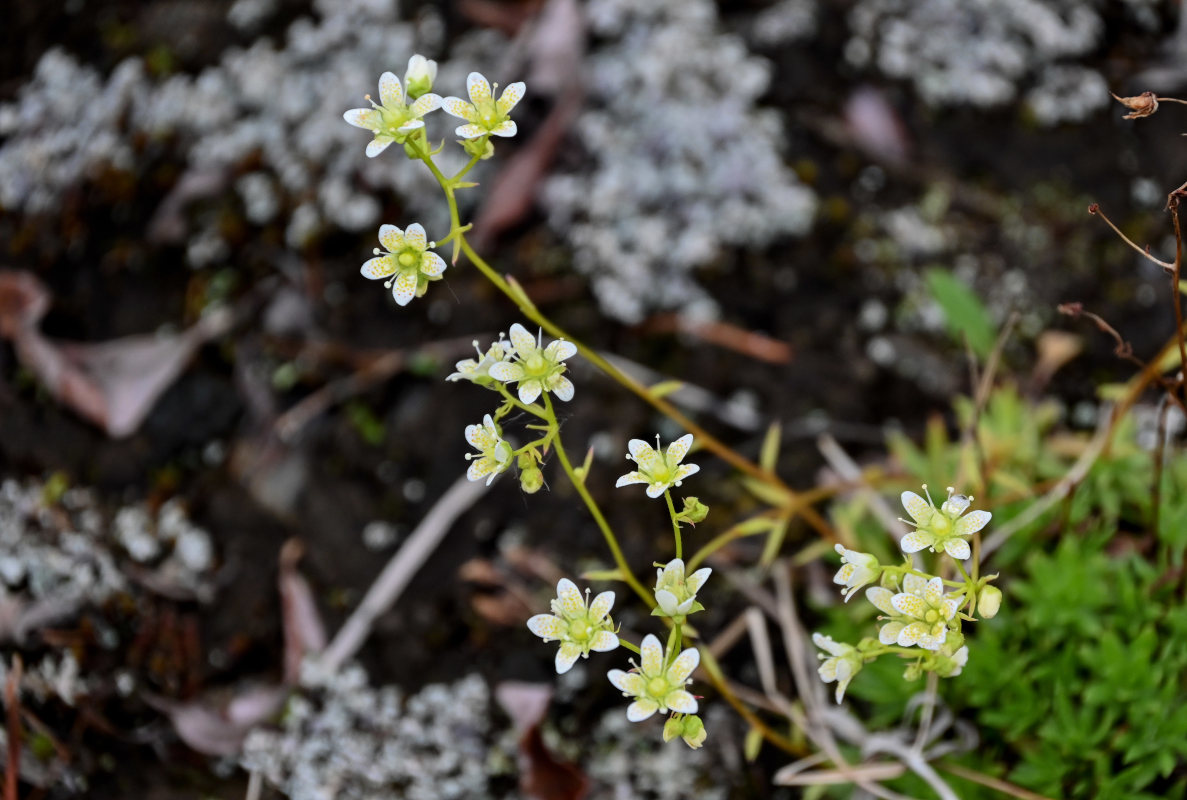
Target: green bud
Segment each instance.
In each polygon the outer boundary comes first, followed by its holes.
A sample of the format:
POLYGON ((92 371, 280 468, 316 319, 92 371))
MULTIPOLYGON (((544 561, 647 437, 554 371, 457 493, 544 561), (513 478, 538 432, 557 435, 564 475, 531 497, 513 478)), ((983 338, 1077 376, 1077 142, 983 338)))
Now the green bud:
POLYGON ((469 156, 473 157, 477 156, 484 160, 491 158, 494 154, 494 146, 488 135, 477 139, 466 139, 461 142, 464 150, 469 156))
POLYGON ((703 521, 706 517, 709 511, 709 507, 700 502, 698 498, 694 497, 685 497, 683 500, 683 508, 676 516, 677 521, 694 525, 703 521))
POLYGON ((410 58, 405 76, 406 91, 409 98, 414 100, 430 92, 437 72, 437 62, 426 59, 423 55, 417 54, 410 58))
POLYGON ((882 587, 894 591, 898 591, 899 587, 899 574, 883 569, 879 583, 882 587))
POLYGON ((981 617, 985 619, 993 618, 998 613, 1002 598, 1002 592, 994 586, 990 585, 985 585, 978 594, 977 609, 981 617))
POLYGON ((543 475, 541 470, 535 467, 521 470, 520 475, 521 489, 528 494, 533 494, 539 491, 543 487, 544 481, 543 475))
POLYGON ((668 742, 677 737, 682 738, 691 749, 699 749, 707 737, 707 733, 699 716, 693 715, 678 715, 669 718, 665 724, 663 732, 663 741, 668 742))
POLYGON ((521 470, 526 470, 531 469, 537 466, 537 461, 534 454, 530 449, 519 454, 517 458, 517 467, 521 470))
POLYGON ((911 682, 919 680, 922 675, 922 668, 920 664, 916 662, 912 662, 906 669, 903 675, 904 680, 911 682))

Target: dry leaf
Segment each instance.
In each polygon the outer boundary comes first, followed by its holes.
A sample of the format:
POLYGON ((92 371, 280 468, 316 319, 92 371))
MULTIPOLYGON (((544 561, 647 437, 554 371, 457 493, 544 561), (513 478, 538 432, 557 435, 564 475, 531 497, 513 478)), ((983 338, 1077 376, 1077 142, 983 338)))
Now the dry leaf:
POLYGON ((551 685, 508 681, 495 686, 496 700, 512 720, 520 736, 517 761, 520 771, 520 788, 524 795, 535 800, 578 800, 585 797, 589 788, 589 779, 579 767, 570 763, 559 761, 546 746, 540 733, 539 726, 546 716, 552 694, 551 685))
POLYGON ((284 637, 284 683, 295 685, 299 682, 301 664, 307 655, 320 653, 326 646, 327 636, 311 589, 307 581, 297 568, 297 564, 303 552, 303 547, 297 539, 289 539, 281 549, 278 585, 281 600, 284 637))

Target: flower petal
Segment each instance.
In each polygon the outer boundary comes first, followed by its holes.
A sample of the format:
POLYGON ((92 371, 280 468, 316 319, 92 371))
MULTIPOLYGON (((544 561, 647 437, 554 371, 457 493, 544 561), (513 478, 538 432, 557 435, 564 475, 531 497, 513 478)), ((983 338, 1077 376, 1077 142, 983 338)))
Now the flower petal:
POLYGON ((485 424, 472 424, 467 426, 465 430, 465 437, 468 443, 480 451, 485 452, 491 451, 497 444, 498 440, 491 430, 485 424))
POLYGON ((559 374, 555 374, 549 377, 550 389, 557 398, 566 402, 572 400, 575 392, 575 388, 572 382, 565 376, 559 374))
POLYGON ((687 434, 672 442, 668 447, 666 453, 667 458, 670 464, 676 464, 680 462, 688 452, 693 442, 693 434, 687 434))
POLYGON ((944 621, 952 620, 964 599, 963 594, 958 596, 944 599, 940 606, 940 608, 944 621))
POLYGON ((625 474, 619 477, 615 485, 616 489, 629 485, 642 483, 646 483, 649 481, 640 473, 636 471, 625 474))
POLYGON ((954 532, 959 536, 971 535, 976 532, 981 530, 992 518, 992 513, 981 510, 975 510, 957 520, 954 527, 954 532))
POLYGON ((874 606, 884 613, 889 614, 895 614, 896 612, 891 601, 895 593, 883 587, 877 587, 872 587, 866 590, 866 597, 874 606))
POLYGON ((477 118, 476 109, 469 103, 457 97, 450 96, 442 99, 442 107, 448 114, 471 122, 477 118))
POLYGON ((517 133, 517 123, 511 120, 505 120, 489 131, 493 135, 508 138, 515 136, 517 133))
POLYGON ((929 546, 933 543, 935 538, 933 534, 916 530, 905 535, 900 542, 900 547, 904 553, 910 554, 923 549, 929 546))
POLYGON ((700 658, 698 649, 689 648, 680 653, 667 670, 666 677, 671 683, 684 683, 698 666, 700 658))
POLYGON ((515 82, 505 87, 498 100, 496 106, 500 114, 505 116, 515 107, 525 94, 526 86, 525 82, 515 82))
POLYGON ((678 599, 672 592, 665 590, 655 590, 655 596, 656 602, 665 615, 669 616, 673 616, 677 615, 678 599))
POLYGON ((945 542, 944 549, 952 558, 963 561, 971 557, 971 550, 969 544, 963 539, 953 538, 945 542))
POLYGON ((916 493, 909 491, 904 491, 901 495, 901 500, 902 504, 914 521, 919 525, 925 525, 929 523, 933 512, 931 504, 926 501, 916 493))
POLYGON ((418 279, 418 273, 412 272, 402 273, 397 277, 393 286, 393 295, 397 303, 402 306, 407 305, 416 295, 418 279))
POLYGON ((440 96, 432 93, 428 93, 420 97, 409 106, 411 112, 417 117, 421 117, 428 113, 441 108, 443 100, 440 96))
POLYGON ((408 225, 404 232, 404 239, 406 246, 412 247, 422 251, 427 247, 427 237, 423 226, 418 223, 413 223, 408 225))
POLYGON ((661 458, 658 452, 645 441, 640 439, 631 439, 628 443, 628 450, 632 458, 643 471, 652 471, 655 467, 660 466, 661 458))
POLYGON ((931 606, 937 606, 944 593, 943 580, 937 576, 930 579, 927 583, 923 594, 923 598, 926 603, 931 606))
POLYGON ((971 500, 967 495, 960 494, 950 496, 942 505, 942 510, 951 514, 952 517, 958 517, 966 511, 970 504, 971 500))
POLYGON ((367 146, 365 152, 366 156, 372 158, 376 157, 389 147, 394 140, 389 136, 376 136, 367 146))
POLYGON ((892 598, 891 602, 896 611, 904 615, 914 618, 922 618, 928 610, 929 606, 925 603, 923 599, 912 594, 902 593, 898 593, 892 598))
POLYGON ((387 277, 395 272, 395 263, 393 259, 388 256, 379 256, 369 260, 362 265, 361 274, 366 277, 373 280, 387 277))
POLYGON ((545 357, 555 362, 560 362, 572 357, 577 353, 577 346, 571 342, 562 339, 558 339, 549 343, 545 350, 545 357))
POLYGON ((682 689, 678 689, 667 694, 664 698, 664 706, 673 711, 681 713, 692 714, 697 712, 698 708, 698 703, 692 694, 687 691, 682 689))
POLYGON ((849 586, 856 569, 855 564, 847 563, 842 565, 838 571, 834 576, 833 583, 842 585, 849 586))
POLYGON ((485 477, 493 478, 496 473, 497 462, 493 458, 487 457, 483 457, 473 461, 467 471, 467 478, 471 481, 478 481, 485 477))
POLYGON ((640 698, 631 704, 627 710, 627 717, 629 721, 636 722, 642 721, 647 719, 654 715, 658 709, 658 703, 650 698, 640 698))
POLYGON ((471 139, 480 138, 488 133, 485 129, 474 123, 469 123, 455 128, 455 135, 463 139, 471 139))
POLYGON ((353 126, 374 131, 378 129, 381 121, 380 115, 378 111, 372 108, 357 108, 346 111, 343 115, 344 120, 353 126))
POLYGON ((647 634, 641 644, 641 669, 645 675, 653 677, 660 675, 663 665, 664 654, 662 646, 657 637, 652 634, 647 634))
POLYGON ((662 495, 669 488, 670 484, 662 483, 653 483, 647 488, 646 493, 650 498, 657 498, 662 495))
POLYGON ((879 632, 879 641, 885 645, 893 644, 897 642, 899 634, 905 626, 905 623, 896 620, 889 622, 882 627, 879 632))
POLYGON ((595 597, 590 605, 588 613, 588 619, 591 624, 595 624, 601 622, 609 613, 613 606, 615 599, 615 592, 611 591, 606 591, 600 593, 595 597))
POLYGON ((616 649, 620 644, 617 635, 610 631, 604 630, 595 634, 590 641, 589 646, 591 650, 599 652, 607 652, 616 649))
POLYGON ((546 641, 562 639, 566 628, 563 620, 551 614, 537 614, 527 620, 527 628, 533 633, 546 641))
POLYGON ((682 464, 677 468, 673 474, 673 483, 677 483, 681 482, 686 478, 700 471, 699 465, 693 464, 682 464))
POLYGON ((438 255, 430 251, 426 251, 423 256, 420 267, 420 272, 425 275, 432 277, 438 277, 442 275, 447 267, 446 262, 438 255))
POLYGON ((387 251, 393 253, 403 248, 405 240, 403 231, 397 226, 389 224, 382 224, 379 230, 379 241, 387 251))
POLYGON ((824 683, 829 683, 835 681, 837 676, 837 667, 840 660, 836 658, 828 658, 823 661, 818 668, 818 674, 824 683))
POLYGON ((425 126, 424 120, 418 119, 412 119, 399 126, 396 130, 401 133, 410 133, 425 126))
POLYGON ((483 75, 477 72, 471 72, 467 77, 467 89, 470 100, 476 106, 483 101, 491 99, 491 88, 489 83, 483 75))
POLYGON ((586 609, 584 596, 573 582, 567 578, 563 578, 558 581, 557 588, 557 601, 561 614, 568 619, 585 614, 586 609))
POLYGON ((558 674, 563 674, 568 671, 582 654, 582 650, 581 646, 570 642, 565 642, 558 650, 555 661, 556 670, 558 674))
POLYGON ((522 358, 535 351, 537 347, 537 339, 521 323, 514 323, 509 330, 509 339, 517 355, 522 358))
POLYGON ((501 361, 492 365, 488 371, 490 377, 503 382, 514 382, 524 378, 524 371, 522 365, 512 362, 501 361))
POLYGON ((903 588, 907 593, 922 597, 927 585, 927 579, 915 574, 909 573, 903 576, 903 588))
POLYGON ((904 626, 899 633, 897 639, 898 646, 908 647, 917 644, 921 638, 929 636, 927 626, 922 623, 917 622, 904 626))
POLYGON ((645 687, 645 681, 643 677, 636 672, 627 672, 617 669, 613 669, 608 672, 608 677, 611 683, 621 691, 628 695, 636 696, 641 695, 645 687))
POLYGON ((706 582, 712 573, 712 568, 705 567, 695 571, 692 575, 687 577, 686 584, 688 591, 695 594, 706 582))
POLYGON ((400 106, 403 102, 403 90, 400 82, 397 76, 393 73, 389 71, 385 71, 380 77, 379 82, 379 89, 381 104, 385 106, 391 107, 400 106))
POLYGON ((525 404, 531 404, 539 397, 542 392, 542 388, 539 380, 532 380, 530 381, 520 381, 518 385, 518 396, 521 402, 525 404))

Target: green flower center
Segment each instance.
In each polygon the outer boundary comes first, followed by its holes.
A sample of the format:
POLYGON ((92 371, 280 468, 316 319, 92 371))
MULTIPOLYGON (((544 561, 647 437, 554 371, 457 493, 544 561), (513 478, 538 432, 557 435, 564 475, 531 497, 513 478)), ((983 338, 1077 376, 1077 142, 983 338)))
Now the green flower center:
POLYGON ((930 523, 932 531, 938 536, 944 536, 951 530, 952 524, 949 518, 942 514, 934 514, 930 523))
POLYGON ((570 622, 568 630, 569 638, 573 641, 579 643, 584 643, 591 639, 595 631, 594 627, 589 624, 587 619, 577 619, 570 622))
POLYGON ((478 117, 478 124, 489 130, 497 126, 501 120, 497 105, 493 95, 493 91, 497 86, 492 87, 492 96, 479 102, 474 104, 478 117))
POLYGON ((647 691, 650 696, 657 699, 661 699, 666 696, 669 690, 669 685, 667 679, 661 676, 657 676, 650 679, 647 684, 647 691))
POLYGON ((396 107, 382 106, 379 108, 381 119, 381 128, 383 132, 389 135, 396 136, 398 128, 409 122, 412 116, 406 105, 402 104, 396 107))
POLYGON ((940 619, 940 615, 938 611, 934 609, 930 609, 925 613, 924 618, 926 622, 931 623, 935 623, 940 619))
POLYGON ((416 265, 418 262, 417 254, 410 250, 405 250, 398 255, 397 259, 400 266, 406 268, 416 265))

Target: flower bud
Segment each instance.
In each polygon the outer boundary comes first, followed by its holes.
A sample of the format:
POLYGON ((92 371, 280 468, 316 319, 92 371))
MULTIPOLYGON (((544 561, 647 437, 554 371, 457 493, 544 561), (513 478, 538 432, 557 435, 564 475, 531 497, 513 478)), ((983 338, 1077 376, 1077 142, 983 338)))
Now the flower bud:
POLYGON ((977 610, 981 617, 985 619, 989 619, 994 617, 998 613, 1002 598, 1002 592, 994 586, 990 585, 985 585, 978 594, 977 610))
POLYGON ((521 470, 520 475, 520 481, 522 490, 528 494, 533 494, 539 491, 543 487, 544 481, 543 475, 541 470, 535 467, 521 470))
POLYGON ((668 719, 664 726, 663 735, 664 741, 667 742, 680 736, 691 749, 699 749, 707 737, 707 733, 699 716, 693 715, 675 716, 668 719))
POLYGON ((413 100, 431 91, 433 82, 437 73, 437 65, 435 61, 426 59, 423 55, 417 54, 410 58, 405 76, 405 84, 408 97, 413 100))
POLYGON ((1155 93, 1148 91, 1137 96, 1127 97, 1120 97, 1114 94, 1112 96, 1132 112, 1122 118, 1127 119, 1137 119, 1150 116, 1157 111, 1159 105, 1155 93))
POLYGON ((701 522, 706 518, 709 511, 709 507, 700 502, 698 498, 694 497, 685 497, 683 500, 683 508, 677 515, 677 520, 694 525, 701 522))
POLYGON ((467 154, 472 157, 476 156, 484 160, 491 158, 494 154, 494 146, 487 135, 483 137, 474 139, 467 139, 462 142, 463 148, 467 154))

